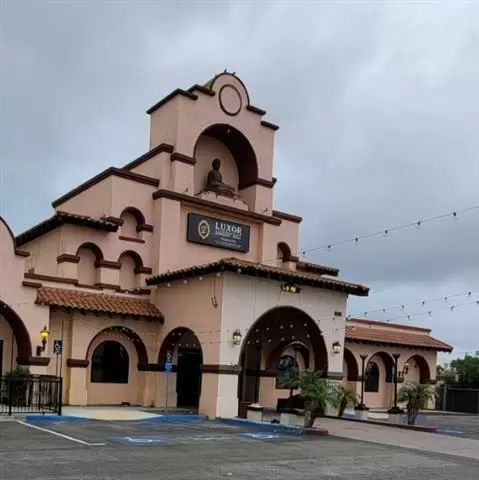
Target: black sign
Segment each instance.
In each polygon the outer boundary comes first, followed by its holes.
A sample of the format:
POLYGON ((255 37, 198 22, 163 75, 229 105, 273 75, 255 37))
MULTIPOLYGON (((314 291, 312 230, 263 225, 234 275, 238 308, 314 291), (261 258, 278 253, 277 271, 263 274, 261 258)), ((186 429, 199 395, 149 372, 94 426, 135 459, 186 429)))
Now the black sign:
POLYGON ((53 353, 57 355, 61 355, 62 353, 62 340, 54 340, 53 345, 53 353))
POLYGON ((245 253, 249 251, 250 233, 250 226, 235 223, 228 221, 204 216, 189 212, 188 216, 187 237, 187 241, 195 243, 233 250, 245 253))

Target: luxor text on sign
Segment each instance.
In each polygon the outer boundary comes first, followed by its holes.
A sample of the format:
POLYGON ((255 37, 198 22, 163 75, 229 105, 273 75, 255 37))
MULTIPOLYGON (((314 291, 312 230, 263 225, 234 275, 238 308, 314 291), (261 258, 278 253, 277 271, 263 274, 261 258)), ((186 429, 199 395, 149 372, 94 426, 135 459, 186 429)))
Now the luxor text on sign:
POLYGON ((200 244, 233 250, 245 253, 249 251, 250 235, 250 226, 205 216, 189 212, 188 216, 187 237, 187 241, 200 244))

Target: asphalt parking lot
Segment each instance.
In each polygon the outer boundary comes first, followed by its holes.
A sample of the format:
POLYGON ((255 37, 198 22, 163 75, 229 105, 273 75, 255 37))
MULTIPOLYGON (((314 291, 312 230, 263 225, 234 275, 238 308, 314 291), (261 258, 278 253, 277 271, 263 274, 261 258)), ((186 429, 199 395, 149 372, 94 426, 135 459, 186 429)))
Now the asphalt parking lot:
POLYGON ((454 436, 479 440, 479 415, 468 415, 440 414, 436 415, 432 414, 422 415, 418 423, 419 425, 432 426, 436 427, 438 429, 438 433, 445 435, 454 436))
POLYGON ((376 480, 396 480, 415 479, 420 475, 422 479, 447 479, 476 480, 479 462, 463 458, 444 456, 332 437, 309 437, 242 426, 233 426, 207 421, 159 423, 145 421, 129 422, 43 422, 30 424, 13 422, 0 422, 0 471, 2 480, 149 480, 161 478, 176 480, 208 480, 222 478, 280 480, 295 478, 309 479, 332 478, 340 480, 354 478, 376 480))

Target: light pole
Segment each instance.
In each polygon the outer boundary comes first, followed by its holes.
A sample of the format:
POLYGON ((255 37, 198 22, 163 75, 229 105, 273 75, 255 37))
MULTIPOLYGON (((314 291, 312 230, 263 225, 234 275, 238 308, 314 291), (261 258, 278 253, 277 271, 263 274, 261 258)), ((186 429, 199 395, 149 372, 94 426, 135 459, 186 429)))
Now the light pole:
POLYGON ((365 363, 367 356, 367 355, 362 354, 360 356, 362 364, 361 367, 361 400, 360 404, 363 408, 365 406, 364 403, 364 394, 365 374, 365 363))
POLYGON ((398 391, 398 378, 400 374, 398 371, 398 360, 401 354, 397 353, 393 353, 394 363, 394 370, 393 375, 394 375, 393 379, 394 383, 394 406, 389 410, 388 411, 389 414, 401 414, 405 412, 402 409, 398 407, 397 403, 398 391))
POLYGON ((360 355, 361 361, 361 395, 360 404, 355 407, 355 414, 357 419, 363 420, 367 420, 368 412, 369 408, 365 405, 364 400, 365 378, 365 369, 366 371, 365 363, 368 355, 363 354, 360 355))

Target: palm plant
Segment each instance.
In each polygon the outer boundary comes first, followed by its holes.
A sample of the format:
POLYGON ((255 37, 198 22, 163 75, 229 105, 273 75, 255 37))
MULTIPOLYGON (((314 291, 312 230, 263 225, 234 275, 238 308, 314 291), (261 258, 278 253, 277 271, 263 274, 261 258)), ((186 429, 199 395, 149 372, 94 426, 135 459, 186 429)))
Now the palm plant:
POLYGON ((323 377, 323 373, 320 371, 305 370, 298 375, 298 380, 297 384, 304 402, 304 428, 312 428, 315 421, 328 406, 339 407, 339 400, 336 387, 327 379, 323 377))
POLYGON ((338 417, 342 417, 347 406, 351 404, 355 407, 359 402, 359 396, 354 390, 346 388, 343 384, 338 384, 336 388, 336 392, 338 397, 337 401, 338 407, 338 417))
POLYGON ((398 393, 398 401, 401 403, 406 403, 407 417, 407 421, 408 425, 415 425, 420 409, 430 400, 435 400, 435 394, 433 389, 430 384, 424 384, 414 381, 410 381, 403 386, 398 393))

